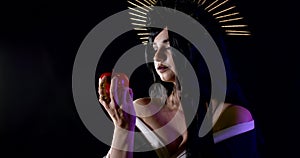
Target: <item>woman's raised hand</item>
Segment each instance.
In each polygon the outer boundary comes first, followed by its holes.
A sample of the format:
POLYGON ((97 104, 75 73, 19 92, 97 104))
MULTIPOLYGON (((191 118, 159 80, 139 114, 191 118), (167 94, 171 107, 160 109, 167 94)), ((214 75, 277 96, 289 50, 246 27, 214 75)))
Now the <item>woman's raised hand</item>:
POLYGON ((133 131, 135 127, 135 118, 136 120, 135 112, 133 104, 133 93, 131 89, 129 87, 129 80, 127 76, 123 73, 113 73, 111 76, 111 73, 104 73, 99 79, 99 85, 98 89, 99 97, 99 101, 103 106, 113 121, 114 125, 130 131, 133 131))

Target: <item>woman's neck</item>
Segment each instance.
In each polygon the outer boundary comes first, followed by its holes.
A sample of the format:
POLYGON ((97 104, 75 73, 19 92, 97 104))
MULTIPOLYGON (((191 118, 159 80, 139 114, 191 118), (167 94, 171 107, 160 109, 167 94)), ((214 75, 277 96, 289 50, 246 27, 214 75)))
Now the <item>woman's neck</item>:
POLYGON ((180 92, 175 86, 173 90, 171 93, 168 97, 166 102, 166 106, 171 110, 173 110, 177 109, 181 106, 180 97, 180 92))

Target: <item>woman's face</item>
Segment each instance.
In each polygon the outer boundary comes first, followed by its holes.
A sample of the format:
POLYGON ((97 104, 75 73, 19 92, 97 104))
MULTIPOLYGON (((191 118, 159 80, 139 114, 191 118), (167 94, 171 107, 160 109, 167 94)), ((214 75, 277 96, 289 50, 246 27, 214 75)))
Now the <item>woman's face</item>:
POLYGON ((171 50, 170 42, 169 41, 168 30, 169 29, 165 28, 155 37, 153 44, 153 47, 155 51, 154 60, 155 69, 162 81, 169 82, 174 82, 175 84, 175 66, 171 50))

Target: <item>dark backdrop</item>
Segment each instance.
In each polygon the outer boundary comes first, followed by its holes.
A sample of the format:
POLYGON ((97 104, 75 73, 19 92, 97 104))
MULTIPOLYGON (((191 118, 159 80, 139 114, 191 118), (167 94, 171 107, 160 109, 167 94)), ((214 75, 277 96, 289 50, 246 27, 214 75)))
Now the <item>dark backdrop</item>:
MULTIPOLYGON (((93 136, 85 127, 77 114, 72 95, 72 73, 73 63, 78 49, 83 39, 94 26, 113 13, 126 9, 126 2, 114 0, 106 1, 83 1, 83 0, 68 2, 44 0, 36 2, 32 1, 0 2, 0 145, 0 157, 30 157, 34 158, 43 157, 64 157, 71 158, 100 157, 109 149, 93 136)), ((239 80, 250 102, 255 108, 255 114, 260 125, 265 147, 264 155, 268 157, 277 156, 283 157, 300 156, 297 152, 297 146, 292 146, 292 142, 298 143, 297 136, 298 114, 296 109, 299 105, 298 92, 300 85, 297 53, 300 53, 297 45, 299 34, 295 22, 299 17, 296 13, 298 8, 290 2, 277 3, 272 1, 240 1, 234 0, 242 14, 246 18, 253 35, 246 38, 228 38, 232 52, 230 56, 232 64, 238 75, 239 80)))

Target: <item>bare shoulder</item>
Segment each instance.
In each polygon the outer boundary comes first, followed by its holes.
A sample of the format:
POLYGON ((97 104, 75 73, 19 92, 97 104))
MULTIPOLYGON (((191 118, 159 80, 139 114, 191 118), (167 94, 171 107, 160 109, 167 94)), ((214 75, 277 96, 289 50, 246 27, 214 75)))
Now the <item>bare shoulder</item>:
POLYGON ((150 103, 151 99, 150 97, 145 97, 143 98, 139 98, 133 101, 133 102, 135 106, 138 105, 144 106, 150 103))
POLYGON ((214 127, 213 126, 213 131, 215 132, 229 127, 238 124, 251 121, 253 120, 252 116, 249 110, 241 106, 237 105, 231 105, 224 109, 216 123, 214 127))

